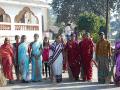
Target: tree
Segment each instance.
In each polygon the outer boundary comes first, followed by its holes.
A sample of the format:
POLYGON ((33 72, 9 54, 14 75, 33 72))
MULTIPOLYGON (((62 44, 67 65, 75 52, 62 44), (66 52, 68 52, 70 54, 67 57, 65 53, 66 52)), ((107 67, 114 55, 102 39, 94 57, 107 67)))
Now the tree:
MULTIPOLYGON (((51 5, 53 9, 55 14, 57 14, 57 22, 63 22, 67 23, 69 21, 74 22, 78 19, 79 15, 79 13, 81 13, 86 12, 86 11, 91 13, 91 12, 96 14, 96 15, 105 17, 106 15, 106 7, 107 5, 106 0, 53 0, 52 4, 51 5)), ((119 8, 120 7, 120 3, 117 2, 120 2, 120 0, 109 0, 109 5, 111 10, 115 10, 115 7, 119 8)))
POLYGON ((80 16, 78 20, 78 24, 77 24, 79 28, 79 30, 86 30, 88 32, 92 32, 90 33, 95 32, 96 32, 96 31, 99 27, 98 28, 99 23, 99 19, 96 15, 92 13, 86 13, 88 12, 80 14, 80 16))
POLYGON ((90 13, 87 12, 80 14, 79 18, 77 22, 77 25, 80 31, 80 32, 84 30, 86 31, 84 32, 88 32, 92 34, 93 36, 94 41, 96 42, 98 38, 98 34, 100 30, 101 27, 105 27, 105 19, 98 16, 93 13, 90 13))

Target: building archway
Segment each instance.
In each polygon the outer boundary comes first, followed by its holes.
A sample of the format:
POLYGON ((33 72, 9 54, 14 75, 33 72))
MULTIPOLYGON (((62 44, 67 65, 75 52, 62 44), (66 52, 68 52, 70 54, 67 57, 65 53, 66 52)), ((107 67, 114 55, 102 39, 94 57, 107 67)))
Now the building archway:
POLYGON ((15 19, 15 23, 20 23, 33 24, 39 24, 39 21, 37 16, 31 11, 29 7, 25 7, 17 14, 19 15, 16 15, 15 19))
POLYGON ((4 8, 3 10, 0 6, 0 22, 9 22, 10 24, 11 20, 11 19, 9 15, 5 13, 4 8))

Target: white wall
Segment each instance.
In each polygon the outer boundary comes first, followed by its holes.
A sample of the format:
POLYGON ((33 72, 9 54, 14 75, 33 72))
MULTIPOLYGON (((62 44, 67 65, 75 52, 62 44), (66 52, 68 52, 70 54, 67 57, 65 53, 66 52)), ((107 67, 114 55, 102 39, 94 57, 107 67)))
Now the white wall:
POLYGON ((38 7, 28 6, 29 7, 32 12, 38 17, 39 21, 39 31, 16 31, 14 25, 14 20, 16 15, 25 7, 28 7, 23 5, 8 4, 6 3, 0 3, 0 7, 3 9, 4 9, 5 12, 9 15, 11 19, 11 23, 12 27, 11 26, 12 30, 11 31, 3 30, 5 31, 0 30, 0 41, 0 43, 3 38, 1 38, 1 36, 8 36, 23 35, 27 35, 29 41, 32 41, 33 39, 33 37, 34 33, 38 33, 40 36, 40 40, 42 40, 42 19, 41 21, 42 16, 42 12, 40 7, 38 7))

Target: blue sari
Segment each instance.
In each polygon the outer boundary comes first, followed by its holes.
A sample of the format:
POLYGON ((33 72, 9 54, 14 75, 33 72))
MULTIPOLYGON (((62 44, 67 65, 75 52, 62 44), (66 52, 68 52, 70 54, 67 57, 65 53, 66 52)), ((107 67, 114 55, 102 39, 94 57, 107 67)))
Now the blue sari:
POLYGON ((41 55, 42 51, 41 53, 42 48, 42 44, 40 42, 36 41, 37 42, 32 42, 31 47, 32 51, 31 52, 32 66, 32 81, 41 81, 42 79, 42 64, 41 55), (36 57, 38 58, 35 58, 36 57))
POLYGON ((28 49, 28 45, 24 42, 20 44, 18 48, 18 60, 20 68, 21 76, 22 74, 22 80, 29 81, 29 58, 28 49))

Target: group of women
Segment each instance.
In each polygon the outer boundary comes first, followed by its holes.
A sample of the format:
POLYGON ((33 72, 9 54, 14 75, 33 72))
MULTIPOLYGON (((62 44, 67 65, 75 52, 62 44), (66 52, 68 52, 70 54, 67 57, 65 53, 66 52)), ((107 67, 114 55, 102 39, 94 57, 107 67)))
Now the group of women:
MULTIPOLYGON (((99 34, 100 38, 96 44, 94 44, 92 38, 91 38, 89 33, 84 33, 80 42, 77 38, 76 40, 76 34, 72 34, 67 42, 64 41, 61 35, 57 35, 55 40, 51 45, 47 37, 44 38, 43 43, 39 42, 39 35, 37 34, 34 35, 34 41, 29 44, 26 41, 26 36, 24 35, 21 36, 21 41, 19 40, 20 38, 17 34, 15 37, 16 43, 13 43, 13 45, 10 44, 10 40, 6 37, 4 43, 0 48, 0 54, 1 60, 0 58, 1 66, 2 66, 1 71, 4 75, 9 81, 10 84, 12 84, 14 79, 12 69, 14 65, 17 80, 21 80, 23 83, 27 83, 31 81, 35 82, 42 81, 42 73, 44 76, 44 70, 43 65, 45 66, 45 70, 46 78, 47 79, 49 73, 49 77, 52 81, 55 80, 59 84, 62 80, 62 74, 63 66, 68 71, 69 79, 73 80, 77 80, 82 79, 82 81, 86 81, 91 82, 92 80, 92 64, 94 63, 98 69, 98 82, 101 83, 111 83, 111 77, 114 76, 115 85, 119 86, 120 84, 120 40, 117 40, 116 45, 115 43, 114 57, 116 65, 116 69, 115 76, 113 72, 114 70, 113 60, 113 56, 112 49, 110 43, 106 38, 105 40, 105 34, 102 32, 99 34), (30 72, 29 65, 31 62, 32 68, 31 79, 30 76, 30 72), (93 55, 95 51, 96 55, 96 57, 94 61, 93 59, 93 55)), ((0 77, 0 80, 2 80, 2 77, 0 77)))
POLYGON ((30 74, 29 65, 31 62, 32 66, 32 75, 31 80, 34 82, 43 80, 42 79, 42 62, 41 58, 42 52, 42 43, 40 43, 38 39, 39 39, 39 35, 37 34, 35 34, 34 37, 34 41, 29 44, 26 41, 26 37, 27 36, 23 35, 22 34, 21 41, 20 40, 19 42, 20 38, 17 34, 15 37, 16 43, 13 43, 13 45, 10 44, 10 40, 6 37, 4 41, 4 42, 3 46, 2 44, 0 48, 1 66, 1 74, 2 72, 7 79, 8 79, 10 84, 11 84, 15 83, 12 81, 14 80, 13 73, 13 67, 14 65, 17 80, 21 80, 24 83, 28 83, 30 80, 30 74))

